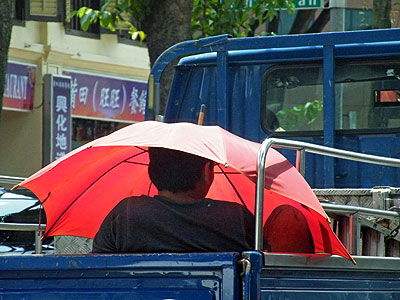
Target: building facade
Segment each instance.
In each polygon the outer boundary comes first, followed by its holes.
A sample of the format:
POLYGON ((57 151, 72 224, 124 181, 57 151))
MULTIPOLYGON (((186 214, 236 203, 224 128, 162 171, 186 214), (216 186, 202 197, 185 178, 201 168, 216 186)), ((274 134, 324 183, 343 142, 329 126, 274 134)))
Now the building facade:
POLYGON ((65 21, 67 12, 82 6, 99 5, 98 0, 75 0, 71 1, 59 0, 16 0, 15 19, 9 51, 7 77, 0 130, 0 175, 6 176, 27 177, 61 155, 93 139, 111 132, 128 124, 144 120, 144 111, 147 88, 147 82, 150 66, 147 49, 143 44, 131 40, 122 32, 106 32, 97 26, 92 26, 87 33, 80 29, 79 20, 65 21), (68 92, 63 95, 62 87, 68 92))

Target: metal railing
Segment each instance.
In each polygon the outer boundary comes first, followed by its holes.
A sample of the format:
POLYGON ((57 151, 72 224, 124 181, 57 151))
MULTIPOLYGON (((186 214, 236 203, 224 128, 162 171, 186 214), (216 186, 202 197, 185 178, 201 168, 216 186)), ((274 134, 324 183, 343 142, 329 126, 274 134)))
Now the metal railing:
POLYGON ((396 211, 392 211, 386 210, 363 207, 348 205, 344 205, 328 203, 321 203, 321 205, 324 209, 327 212, 336 213, 340 213, 353 214, 357 213, 361 215, 365 215, 373 217, 389 219, 399 218, 400 217, 400 213, 396 211))
POLYGON ((9 185, 13 185, 11 186, 18 184, 27 178, 21 177, 10 176, 0 175, 0 185, 4 185, 2 184, 9 185))
MULTIPOLYGON (((255 215, 256 219, 255 224, 256 229, 255 236, 255 249, 261 251, 263 248, 263 203, 264 197, 265 169, 265 164, 268 150, 273 146, 280 148, 292 149, 297 151, 296 160, 296 167, 302 174, 304 169, 305 154, 306 152, 344 159, 368 163, 396 167, 400 167, 400 159, 365 154, 323 146, 297 141, 273 138, 267 138, 262 144, 258 152, 258 171, 256 192, 255 215)), ((385 215, 390 214, 391 218, 396 214, 399 216, 397 212, 391 212, 387 211, 385 214, 382 210, 374 210, 360 207, 356 209, 362 213, 373 212, 377 214, 383 213, 385 215)), ((346 210, 346 206, 336 206, 332 207, 325 205, 329 209, 340 209, 342 212, 346 210)), ((355 207, 347 207, 347 211, 350 213, 355 210, 355 207)))
POLYGON ((0 230, 19 231, 34 231, 35 233, 35 253, 38 254, 42 253, 42 247, 41 234, 45 229, 46 225, 42 224, 41 225, 35 224, 31 224, 11 223, 0 223, 0 230))

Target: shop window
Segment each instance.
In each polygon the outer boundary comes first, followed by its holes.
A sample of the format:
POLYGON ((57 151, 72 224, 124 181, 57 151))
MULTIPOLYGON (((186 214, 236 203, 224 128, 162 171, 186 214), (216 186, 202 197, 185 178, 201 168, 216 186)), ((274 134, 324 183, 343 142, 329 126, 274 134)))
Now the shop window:
MULTIPOLYGON (((136 37, 136 39, 132 39, 132 37, 130 33, 129 34, 129 30, 128 25, 127 27, 116 31, 118 39, 119 44, 120 43, 138 46, 146 46, 145 41, 141 41, 139 36, 136 37)), ((132 23, 139 31, 141 27, 141 23, 133 20, 132 23)))
POLYGON ((72 137, 72 149, 76 149, 82 145, 101 137, 109 134, 130 124, 128 123, 123 123, 107 121, 96 120, 79 118, 73 118, 72 121, 73 132, 72 137))
POLYGON ((29 20, 45 22, 62 22, 64 18, 64 10, 63 12, 64 4, 64 0, 16 0, 16 4, 20 7, 17 10, 17 15, 21 16, 25 15, 26 20, 29 20))
POLYGON ((144 45, 144 42, 140 42, 140 38, 138 36, 136 39, 132 39, 131 34, 130 34, 128 29, 125 29, 117 31, 118 41, 120 43, 131 45, 139 46, 144 45))
MULTIPOLYGON (((344 63, 336 66, 335 81, 335 130, 371 130, 400 129, 400 63, 391 62, 366 63, 344 63)), ((313 66, 289 66, 272 69, 266 73, 263 85, 263 128, 268 133, 276 131, 294 132, 305 131, 317 131, 323 129, 323 73, 321 64, 313 66)))
MULTIPOLYGON (((66 33, 71 34, 95 38, 99 38, 100 34, 100 28, 99 23, 91 24, 86 32, 81 27, 79 18, 75 15, 70 21, 65 23, 66 33)), ((89 7, 95 9, 100 9, 100 0, 70 0, 68 5, 66 7, 67 13, 77 10, 82 7, 89 7)))
POLYGON ((24 22, 27 18, 27 9, 29 4, 27 0, 15 0, 14 12, 13 13, 14 21, 14 25, 24 25, 24 22))

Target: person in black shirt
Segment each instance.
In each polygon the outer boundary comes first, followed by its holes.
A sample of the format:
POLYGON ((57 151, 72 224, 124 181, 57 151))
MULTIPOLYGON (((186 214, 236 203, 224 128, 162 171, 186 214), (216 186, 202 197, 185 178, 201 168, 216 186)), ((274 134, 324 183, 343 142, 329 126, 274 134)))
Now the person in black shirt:
POLYGON ((142 196, 129 197, 123 200, 110 212, 103 222, 93 241, 93 253, 145 253, 178 252, 227 252, 232 251, 239 252, 254 249, 254 215, 241 204, 205 198, 214 178, 214 162, 204 158, 179 151, 162 148, 155 148, 149 147, 149 153, 150 162, 148 170, 151 181, 157 188, 159 192, 156 197, 142 196))

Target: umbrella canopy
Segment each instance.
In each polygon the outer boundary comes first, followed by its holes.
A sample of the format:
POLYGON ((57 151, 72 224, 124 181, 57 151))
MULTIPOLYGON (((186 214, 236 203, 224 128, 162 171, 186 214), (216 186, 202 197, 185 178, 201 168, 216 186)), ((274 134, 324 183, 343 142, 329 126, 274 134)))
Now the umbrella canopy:
MULTIPOLYGON (((209 159, 217 163, 214 180, 207 197, 215 199, 240 203, 254 213, 255 199, 255 185, 257 173, 257 154, 260 144, 243 139, 217 126, 201 126, 189 123, 178 123, 170 124, 153 121, 147 121, 131 125, 82 146, 48 165, 15 187, 24 187, 31 190, 41 201, 46 212, 47 224, 44 236, 69 235, 93 238, 107 214, 122 199, 130 196, 145 194, 152 196, 158 192, 152 184, 147 173, 148 158, 147 147, 162 147, 186 152, 209 159)), ((283 203, 305 205, 321 221, 330 232, 322 236, 320 232, 313 234, 314 244, 323 244, 324 239, 332 240, 336 246, 331 248, 319 247, 316 252, 335 254, 350 257, 343 246, 327 225, 327 216, 315 195, 300 173, 278 152, 272 149, 268 153, 266 163, 266 178, 265 185, 267 189, 264 212, 264 221, 267 219, 273 208, 283 203)))

